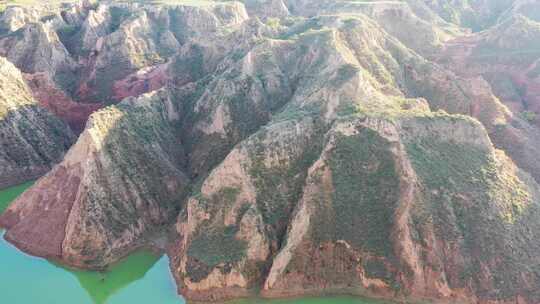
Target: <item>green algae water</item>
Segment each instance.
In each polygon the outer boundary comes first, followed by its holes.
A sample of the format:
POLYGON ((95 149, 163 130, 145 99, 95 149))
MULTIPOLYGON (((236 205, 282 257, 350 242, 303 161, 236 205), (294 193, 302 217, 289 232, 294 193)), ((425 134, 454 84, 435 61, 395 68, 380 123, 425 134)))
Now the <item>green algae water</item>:
POLYGON ((33 181, 19 185, 4 190, 0 190, 0 214, 2 213, 15 198, 34 183, 33 181))
MULTIPOLYGON (((184 304, 184 300, 176 294, 176 288, 168 267, 168 260, 166 256, 158 256, 148 251, 140 251, 131 255, 105 272, 82 271, 69 269, 43 259, 29 256, 19 251, 3 239, 3 231, 0 230, 0 303, 11 304, 184 304)), ((370 301, 349 297, 333 297, 331 298, 312 298, 288 300, 241 300, 228 304, 380 304, 381 302, 370 301)), ((0 191, 0 213, 4 211, 12 200, 34 183, 31 182, 0 191)))
POLYGON ((2 239, 0 243, 0 290, 0 302, 8 304, 70 304, 141 303, 159 303, 168 304, 185 303, 176 294, 172 279, 169 275, 167 257, 158 257, 148 252, 139 252, 132 255, 106 272, 77 271, 67 269, 49 262, 43 259, 27 256, 8 244, 2 239))
MULTIPOLYGON (((137 304, 160 304, 177 304, 185 303, 183 299, 176 294, 176 289, 168 268, 168 260, 166 256, 158 256, 150 252, 144 251, 137 252, 115 265, 105 272, 82 271, 69 269, 40 258, 32 257, 21 252, 5 241, 2 236, 0 240, 0 303, 11 304, 137 304)), ((31 182, 0 191, 0 212, 4 211, 11 201, 34 183, 31 182)))

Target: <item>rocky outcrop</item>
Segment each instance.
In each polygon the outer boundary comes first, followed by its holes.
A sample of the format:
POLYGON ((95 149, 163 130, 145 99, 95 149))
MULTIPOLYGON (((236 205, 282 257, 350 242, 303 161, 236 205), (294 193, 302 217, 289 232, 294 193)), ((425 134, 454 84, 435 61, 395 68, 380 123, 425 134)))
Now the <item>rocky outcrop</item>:
MULTIPOLYGON (((209 45, 218 40, 225 41, 231 32, 225 29, 236 28, 249 18, 244 6, 238 3, 206 3, 202 5, 172 5, 156 6, 125 3, 83 1, 79 3, 67 4, 61 9, 53 5, 37 5, 33 7, 22 7, 10 6, 0 17, 0 55, 5 56, 26 74, 45 74, 53 83, 47 86, 57 88, 76 102, 95 103, 95 107, 82 104, 81 108, 100 108, 104 104, 116 103, 129 96, 137 96, 160 88, 175 77, 167 68, 176 53, 183 53, 182 46, 189 50, 192 45, 209 45)), ((66 120, 78 122, 72 124, 78 132, 85 123, 86 110, 82 110, 83 114, 74 114, 66 120)), ((40 96, 51 95, 46 88, 34 93, 40 96)))
POLYGON ((529 241, 536 237, 539 228, 531 228, 528 217, 540 215, 537 202, 538 186, 531 177, 519 169, 500 151, 495 150, 482 126, 477 122, 454 116, 436 114, 432 116, 412 116, 396 121, 387 121, 376 118, 345 118, 333 124, 329 131, 317 134, 313 122, 308 119, 276 123, 255 135, 233 150, 203 183, 199 193, 190 198, 177 226, 180 239, 173 251, 172 269, 182 294, 195 300, 214 300, 249 295, 262 285, 262 296, 277 297, 342 293, 393 299, 455 301, 466 303, 491 303, 519 298, 525 303, 537 302, 535 287, 539 279, 527 265, 538 263, 534 254, 539 245, 529 241), (530 253, 510 262, 499 257, 512 255, 512 247, 530 253), (512 284, 500 285, 501 280, 512 284))
MULTIPOLYGON (((459 75, 466 77, 472 77, 488 84, 482 86, 485 95, 490 94, 497 97, 507 108, 506 119, 491 120, 492 127, 488 128, 492 139, 498 148, 504 149, 520 167, 533 175, 538 182, 540 177, 537 154, 531 151, 538 149, 538 136, 540 121, 536 117, 540 108, 538 78, 535 73, 537 62, 537 38, 540 34, 538 23, 513 11, 509 11, 498 25, 487 30, 467 37, 455 39, 447 44, 436 60, 459 75)), ((520 5, 516 4, 514 8, 518 11, 520 5)), ((474 87, 478 91, 478 86, 474 87)))
POLYGON ((74 63, 69 54, 54 31, 49 23, 30 23, 12 34, 0 40, 0 55, 5 56, 8 60, 12 62, 24 72, 28 73, 43 72, 53 76, 61 72, 67 73, 73 67, 74 63))
POLYGON ((249 138, 231 152, 221 164, 205 180, 197 194, 189 199, 177 227, 181 240, 172 254, 174 259, 172 268, 182 294, 194 299, 209 300, 249 295, 253 287, 259 285, 266 271, 270 265, 269 258, 279 247, 287 225, 287 219, 294 208, 293 204, 303 181, 302 173, 296 170, 309 165, 309 146, 314 144, 316 130, 313 122, 308 118, 298 122, 287 121, 268 128, 249 138))
MULTIPOLYGON (((516 236, 521 234, 519 210, 528 210, 526 214, 538 214, 538 207, 533 204, 538 187, 531 178, 521 174, 502 154, 494 151, 480 125, 454 118, 432 117, 408 119, 398 124, 368 119, 363 122, 338 124, 330 134, 330 143, 312 167, 283 248, 275 258, 265 284, 263 294, 271 296, 290 296, 324 291, 354 293, 366 295, 419 300, 435 298, 441 301, 457 301, 465 303, 488 303, 520 297, 531 303, 536 302, 534 287, 515 281, 530 269, 510 266, 483 246, 496 250, 513 247, 532 252, 535 246, 516 236), (498 169, 482 178, 492 179, 489 190, 480 188, 473 194, 474 185, 464 181, 476 178, 472 175, 483 174, 481 169, 471 169, 469 177, 452 175, 463 171, 455 167, 458 163, 464 166, 494 166, 498 169), (449 147, 453 149, 470 149, 467 159, 452 159, 449 147), (494 243, 481 232, 489 229, 501 242, 493 249, 494 243), (496 285, 501 275, 516 283, 513 287, 496 285), (439 130, 445 133, 444 141, 435 141, 430 137, 439 130), (356 162, 367 171, 349 168, 356 162), (424 167, 432 161, 435 168, 424 167), (472 272, 471 267, 480 267, 472 272), (439 152, 435 146, 441 144, 439 152), (496 219, 491 227, 491 219, 496 219)), ((486 186, 482 181, 477 186, 486 186)), ((530 261, 525 257, 524 265, 530 261)))
MULTIPOLYGON (((237 26, 247 19, 245 8, 237 3, 232 3, 209 4, 200 6, 142 7, 135 5, 99 6, 96 12, 92 11, 87 22, 83 27, 83 42, 89 40, 82 46, 90 52, 89 63, 80 84, 78 93, 81 99, 89 101, 109 100, 114 97, 113 101, 118 101, 126 95, 112 85, 116 81, 121 81, 135 72, 141 73, 145 69, 165 63, 177 52, 181 46, 193 40, 204 40, 220 35, 224 28, 237 26), (210 34, 210 37, 201 37, 202 33, 210 34)), ((157 87, 149 83, 135 91, 148 92, 157 87)))
MULTIPOLYGON (((196 300, 215 300, 249 295, 262 286, 262 296, 276 297, 334 293, 345 293, 406 300, 475 303, 534 303, 539 299, 534 287, 539 278, 529 266, 536 263, 533 253, 539 245, 524 240, 534 239, 539 228, 532 228, 522 239, 528 216, 538 217, 538 185, 528 174, 517 168, 504 153, 495 149, 485 129, 494 130, 497 123, 505 123, 512 115, 490 91, 489 84, 481 79, 462 78, 420 58, 393 38, 385 36, 375 24, 358 17, 354 20, 338 20, 348 25, 333 31, 304 34, 287 47, 288 55, 301 48, 306 55, 289 56, 287 74, 298 76, 290 81, 296 85, 288 105, 266 127, 236 146, 202 183, 201 188, 189 199, 177 225, 178 241, 171 251, 173 272, 183 295, 196 300), (440 113, 424 114, 428 106, 422 99, 402 99, 406 96, 426 98, 432 108, 476 116, 483 124, 468 118, 440 113), (498 255, 507 256, 517 247, 531 254, 500 261, 498 255), (317 45, 317 50, 308 48, 304 41, 317 45), (501 286, 500 280, 520 283, 501 286), (494 248, 493 237, 502 240, 494 248), (382 92, 405 96, 377 95, 382 92), (380 37, 376 42, 363 37, 380 37)), ((336 24, 336 19, 318 18, 309 22, 317 29, 336 24)))
POLYGON ((60 161, 73 140, 73 135, 67 126, 49 112, 41 107, 33 98, 30 90, 25 83, 23 76, 19 70, 4 58, 0 57, 0 144, 2 148, 0 152, 0 188, 4 188, 37 178, 46 173, 56 163, 60 161))
POLYGON ((27 23, 34 22, 38 21, 40 16, 39 12, 31 9, 21 7, 17 7, 8 7, 2 14, 0 20, 0 32, 12 32, 16 31, 22 27, 27 23))
POLYGON ((189 179, 181 172, 182 162, 180 144, 171 127, 176 116, 176 111, 167 92, 159 91, 139 98, 126 100, 120 105, 106 108, 92 115, 85 130, 60 164, 20 197, 0 218, 0 223, 9 229, 5 237, 24 250, 37 255, 61 260, 71 265, 86 268, 102 268, 143 244, 143 240, 173 219, 189 179), (43 221, 35 221, 36 217, 43 218, 43 221), (59 189, 52 185, 63 185, 59 189))
POLYGON ((88 117, 95 111, 103 106, 100 104, 88 104, 76 102, 61 89, 56 86, 46 73, 37 73, 33 74, 22 74, 33 96, 38 101, 38 105, 48 110, 68 124, 74 133, 79 134, 83 131, 88 117))
MULTIPOLYGON (((487 303, 512 301, 517 298, 526 303, 533 303, 538 299, 533 287, 523 287, 526 281, 500 290, 494 277, 506 276, 505 282, 523 276, 539 280, 528 267, 513 268, 493 255, 483 254, 491 242, 480 231, 491 231, 505 240, 498 249, 506 257, 505 248, 517 246, 532 254, 537 245, 515 240, 524 228, 517 219, 526 214, 516 210, 529 210, 538 217, 538 207, 534 198, 538 190, 536 182, 512 163, 503 153, 494 149, 484 127, 476 121, 446 114, 421 114, 428 106, 421 100, 390 99, 378 95, 374 87, 395 82, 408 95, 427 98, 433 108, 477 116, 490 129, 495 122, 507 119, 509 112, 490 92, 488 84, 479 79, 467 84, 464 79, 425 62, 389 37, 384 44, 400 68, 393 67, 383 53, 378 55, 391 80, 382 76, 383 68, 374 69, 353 52, 360 49, 364 55, 381 44, 361 39, 378 32, 377 37, 384 37, 373 24, 361 20, 348 21, 346 29, 307 35, 287 48, 289 54, 306 39, 320 47, 316 50, 304 49, 310 60, 300 56, 299 65, 289 62, 287 72, 293 75, 313 74, 310 63, 317 62, 318 73, 326 82, 298 77, 289 105, 265 128, 241 143, 205 179, 199 191, 188 200, 177 227, 179 240, 172 252, 172 268, 182 294, 197 300, 214 300, 249 295, 261 286, 263 296, 277 297, 332 293, 351 293, 376 297, 416 300, 461 301, 465 303, 487 303), (450 242, 445 233, 448 226, 456 232, 450 242), (484 272, 469 271, 473 265, 485 265, 484 272), (328 61, 317 60, 317 52, 321 52, 328 61), (321 45, 337 46, 337 53, 321 45), (446 211, 432 213, 440 207, 445 204, 446 211), (369 72, 377 81, 364 76, 369 72), (288 114, 291 108, 296 110, 296 115, 288 114), (348 65, 364 67, 356 70, 348 65), (449 84, 451 78, 459 84, 449 84), (466 181, 478 181, 469 186, 466 181)), ((327 19, 318 19, 319 24, 333 24, 327 19)), ((524 258, 522 264, 536 263, 524 258)), ((527 238, 534 238, 535 227, 527 238)))

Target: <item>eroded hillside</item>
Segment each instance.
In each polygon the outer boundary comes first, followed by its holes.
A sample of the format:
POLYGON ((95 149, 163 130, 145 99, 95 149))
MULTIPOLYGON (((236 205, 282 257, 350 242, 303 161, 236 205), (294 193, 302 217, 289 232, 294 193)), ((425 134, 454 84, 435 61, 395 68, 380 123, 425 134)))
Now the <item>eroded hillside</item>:
MULTIPOLYGON (((0 138, 3 146, 39 155, 42 169, 30 177, 0 171, 7 185, 46 173, 0 217, 7 239, 24 251, 82 268, 104 268, 141 246, 148 246, 167 236, 172 271, 182 295, 192 300, 217 300, 254 295, 277 297, 330 293, 343 293, 402 300, 471 303, 538 303, 540 278, 540 186, 540 130, 537 118, 537 39, 539 5, 532 1, 353 1, 247 0, 233 1, 84 2, 52 6, 10 6, 0 16, 1 79, 15 80, 0 89, 0 105, 9 105, 24 95, 34 112, 26 114, 33 133, 0 138), (56 149, 48 154, 33 151, 44 145, 56 149), (11 137, 29 142, 24 148, 9 141, 11 137), (73 133, 81 135, 65 155, 73 133)), ((17 171, 30 166, 17 158, 10 165, 17 171)))
POLYGON ((30 89, 24 81, 22 74, 16 67, 4 58, 0 58, 0 143, 2 147, 0 151, 0 187, 7 187, 39 177, 49 171, 56 162, 60 161, 66 151, 73 142, 74 137, 68 126, 50 113, 39 106, 38 102, 32 97, 30 89))

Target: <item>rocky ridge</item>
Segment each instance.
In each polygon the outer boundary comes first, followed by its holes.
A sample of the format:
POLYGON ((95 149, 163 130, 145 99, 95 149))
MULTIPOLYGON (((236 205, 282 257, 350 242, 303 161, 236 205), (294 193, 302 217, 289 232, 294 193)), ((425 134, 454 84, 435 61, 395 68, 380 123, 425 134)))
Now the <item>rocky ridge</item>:
POLYGON ((37 178, 49 171, 54 164, 60 161, 74 140, 74 136, 67 125, 66 125, 51 113, 39 106, 37 101, 33 98, 21 72, 12 64, 4 58, 0 57, 0 143, 2 147, 0 154, 0 187, 4 188, 37 178))

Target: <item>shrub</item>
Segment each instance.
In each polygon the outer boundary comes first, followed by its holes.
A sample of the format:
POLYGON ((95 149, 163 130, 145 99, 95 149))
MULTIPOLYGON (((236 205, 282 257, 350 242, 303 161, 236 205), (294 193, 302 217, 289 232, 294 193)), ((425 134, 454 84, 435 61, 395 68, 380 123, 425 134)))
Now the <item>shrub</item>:
POLYGON ((521 111, 521 116, 527 121, 531 123, 535 122, 537 118, 537 113, 536 113, 532 111, 526 110, 522 112, 521 111))

